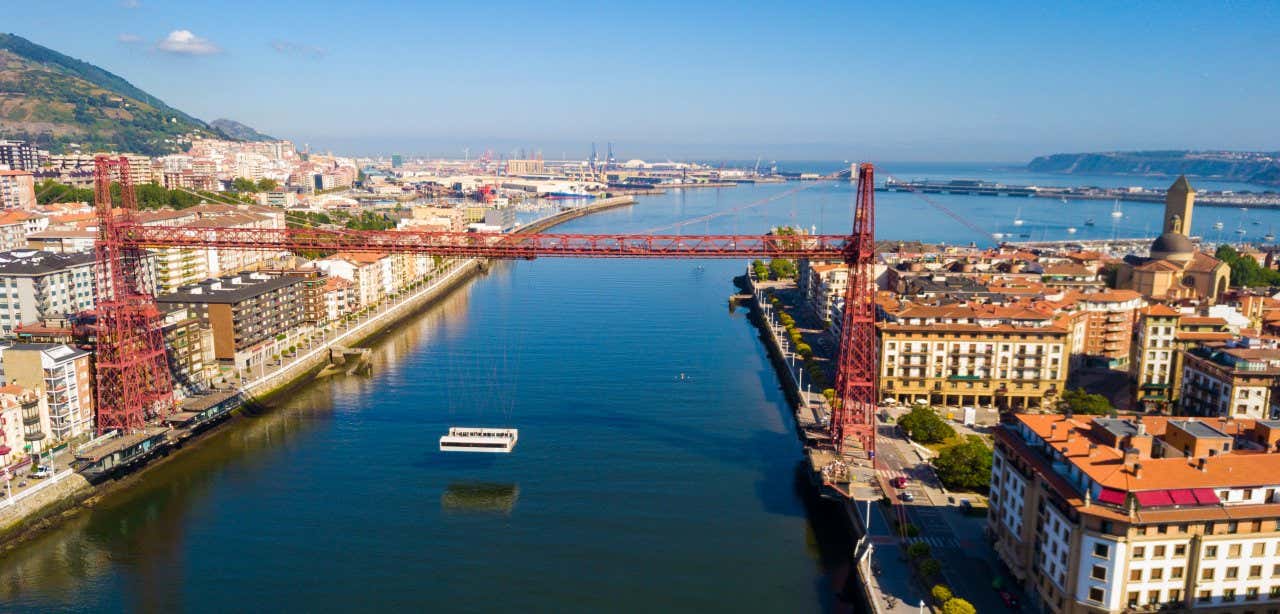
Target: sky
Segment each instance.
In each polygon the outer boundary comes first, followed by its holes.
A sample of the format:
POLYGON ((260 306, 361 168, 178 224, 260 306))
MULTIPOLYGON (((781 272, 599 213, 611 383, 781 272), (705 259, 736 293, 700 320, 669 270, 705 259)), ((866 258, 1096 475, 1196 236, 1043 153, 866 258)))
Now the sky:
POLYGON ((910 2, 904 3, 602 2, 449 2, 293 0, 69 0, 6 3, 0 28, 112 71, 171 105, 202 119, 231 118, 278 137, 346 154, 462 155, 463 148, 509 155, 518 148, 583 159, 593 143, 612 141, 619 158, 862 159, 905 161, 1023 161, 1046 153, 1130 149, 1205 149, 1280 150, 1280 35, 1280 2, 910 2))

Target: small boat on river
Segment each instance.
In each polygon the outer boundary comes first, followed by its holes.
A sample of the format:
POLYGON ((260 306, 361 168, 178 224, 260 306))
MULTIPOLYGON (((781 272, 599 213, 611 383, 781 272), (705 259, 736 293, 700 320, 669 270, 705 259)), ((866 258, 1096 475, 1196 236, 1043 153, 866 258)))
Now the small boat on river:
POLYGON ((456 427, 450 427, 448 433, 439 439, 439 449, 443 452, 471 452, 510 453, 514 448, 518 440, 518 429, 500 428, 456 427))

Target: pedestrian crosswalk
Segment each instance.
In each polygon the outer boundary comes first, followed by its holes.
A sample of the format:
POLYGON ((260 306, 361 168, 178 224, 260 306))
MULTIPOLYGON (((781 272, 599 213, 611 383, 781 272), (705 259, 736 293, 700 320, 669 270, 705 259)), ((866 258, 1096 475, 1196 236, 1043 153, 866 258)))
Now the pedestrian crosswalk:
POLYGON ((956 539, 948 537, 934 537, 920 536, 907 539, 908 543, 925 543, 934 548, 958 548, 959 545, 956 539))

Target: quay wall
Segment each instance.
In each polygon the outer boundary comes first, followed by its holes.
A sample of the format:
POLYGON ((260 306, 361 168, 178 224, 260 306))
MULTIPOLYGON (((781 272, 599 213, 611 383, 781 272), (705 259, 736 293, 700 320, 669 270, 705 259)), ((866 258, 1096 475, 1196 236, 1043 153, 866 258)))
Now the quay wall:
MULTIPOLYGON (((328 350, 335 345, 356 346, 385 331, 451 292, 485 270, 485 261, 472 258, 455 262, 444 274, 414 293, 354 324, 347 330, 310 350, 277 370, 245 384, 242 389, 249 401, 264 405, 281 394, 306 383, 328 362, 328 350)), ((83 476, 71 470, 61 472, 39 487, 39 492, 26 492, 9 502, 0 490, 0 554, 85 509, 88 500, 118 487, 125 488, 140 476, 169 456, 181 454, 184 448, 197 445, 203 435, 223 425, 213 425, 199 436, 166 451, 159 459, 141 465, 129 474, 129 480, 111 480, 93 485, 83 476)), ((627 195, 597 200, 590 204, 566 210, 520 228, 516 232, 541 232, 563 223, 594 213, 637 203, 634 196, 627 195)))

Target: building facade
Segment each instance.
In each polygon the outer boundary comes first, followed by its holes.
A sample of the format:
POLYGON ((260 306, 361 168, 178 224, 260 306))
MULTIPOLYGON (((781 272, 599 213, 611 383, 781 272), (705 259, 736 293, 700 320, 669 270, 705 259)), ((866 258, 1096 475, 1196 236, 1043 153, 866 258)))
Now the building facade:
POLYGON ((988 527, 997 555, 1034 599, 1037 611, 1064 613, 1168 611, 1264 613, 1280 607, 1280 421, 1146 417, 1128 420, 1056 415, 1019 415, 996 429, 988 527))
POLYGON ((34 177, 30 171, 8 170, 0 170, 0 209, 32 210, 36 207, 35 184, 34 177))
POLYGON ((880 323, 880 391, 883 397, 910 404, 919 399, 934 405, 979 405, 1011 410, 1054 406, 1065 385, 1068 372, 1069 331, 1045 314, 1023 310, 1013 310, 1005 313, 983 312, 967 307, 938 307, 912 306, 894 315, 893 320, 880 323))
POLYGON ((214 357, 219 361, 233 364, 238 368, 251 368, 273 359, 293 339, 311 329, 304 323, 304 305, 303 278, 287 276, 270 276, 258 273, 244 274, 206 280, 192 286, 183 287, 177 292, 157 297, 157 302, 165 309, 188 308, 196 318, 209 325, 212 331, 214 357))
POLYGON ((0 140, 0 168, 19 171, 36 171, 39 167, 39 158, 37 149, 26 141, 0 140))
POLYGON ((0 335, 10 336, 18 325, 38 322, 44 318, 71 314, 92 308, 94 304, 94 282, 93 269, 94 257, 92 253, 56 253, 33 250, 12 250, 0 253, 0 335))
POLYGON ((92 433, 93 428, 94 404, 89 351, 62 344, 42 343, 22 343, 12 345, 3 351, 2 357, 6 382, 36 392, 44 397, 47 407, 49 432, 52 442, 61 442, 92 433))
POLYGON ((1280 349, 1247 348, 1200 346, 1184 352, 1180 409, 1183 414, 1200 416, 1265 419, 1270 418, 1271 392, 1280 382, 1280 349))

